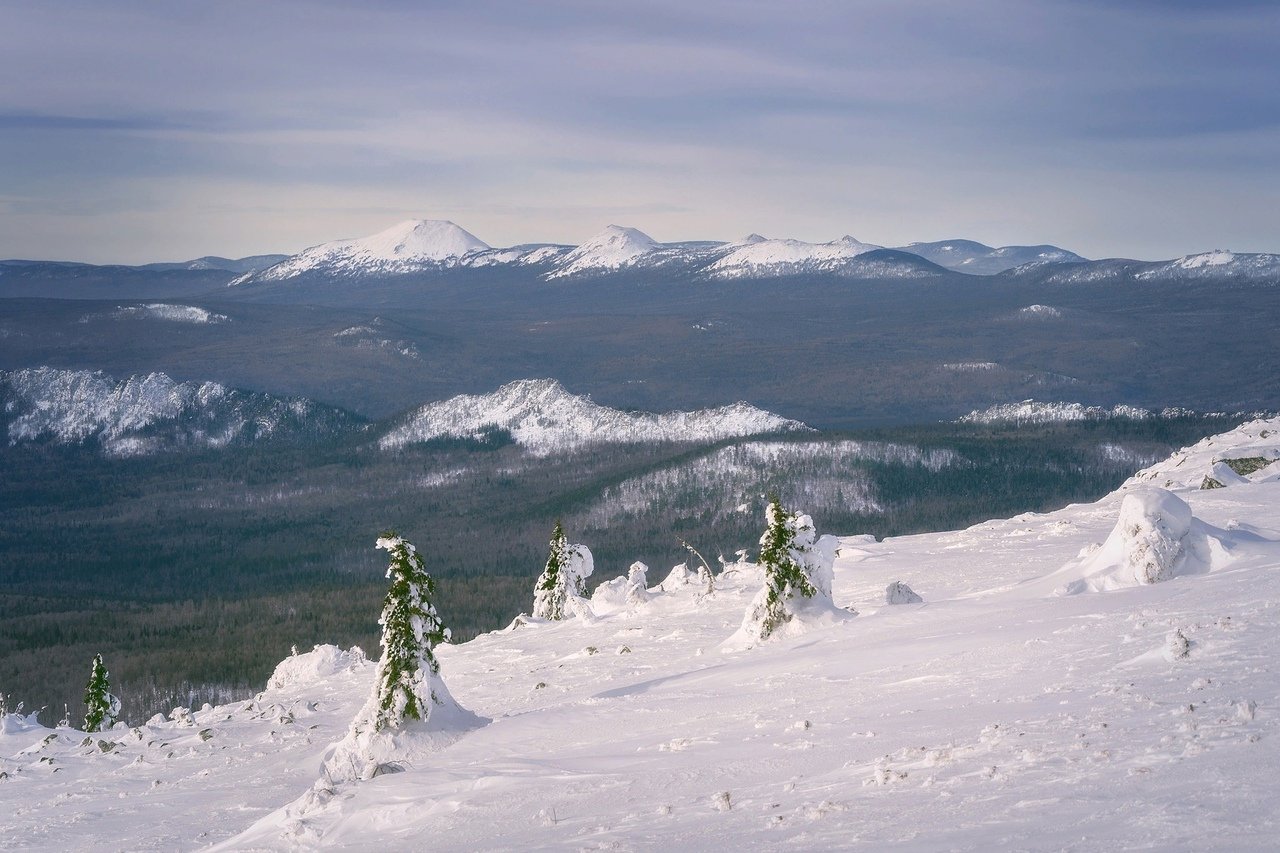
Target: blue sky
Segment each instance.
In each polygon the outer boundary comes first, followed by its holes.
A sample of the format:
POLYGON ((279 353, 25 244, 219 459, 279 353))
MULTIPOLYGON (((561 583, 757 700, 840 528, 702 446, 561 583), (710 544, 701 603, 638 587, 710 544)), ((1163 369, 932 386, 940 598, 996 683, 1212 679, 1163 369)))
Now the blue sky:
POLYGON ((1269 2, 913 2, 525 2, 22 3, 0 2, 0 256, 130 262, 296 250, 318 242, 373 233, 403 218, 450 218, 493 245, 535 241, 581 242, 610 222, 638 227, 660 240, 735 239, 749 232, 824 241, 846 234, 884 245, 963 236, 993 244, 1051 242, 1093 257, 1165 258, 1218 247, 1244 251, 1280 251, 1280 4, 1269 2))

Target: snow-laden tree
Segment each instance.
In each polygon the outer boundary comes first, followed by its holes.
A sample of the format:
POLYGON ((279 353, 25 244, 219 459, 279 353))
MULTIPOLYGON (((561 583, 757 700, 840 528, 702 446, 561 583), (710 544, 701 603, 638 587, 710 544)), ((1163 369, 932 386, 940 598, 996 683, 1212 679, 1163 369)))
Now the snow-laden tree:
POLYGON ((557 520, 552 534, 547 562, 535 586, 533 616, 540 619, 561 620, 574 613, 573 599, 586 596, 586 579, 593 571, 593 561, 590 551, 582 544, 569 544, 561 523, 557 520))
POLYGON ((90 677, 85 689, 84 701, 86 708, 86 714, 84 722, 84 731, 90 733, 106 731, 114 725, 119 715, 121 707, 120 700, 109 691, 109 674, 104 665, 101 654, 96 654, 93 660, 90 677))
POLYGON ((406 720, 428 720, 436 700, 434 689, 439 667, 433 647, 450 639, 450 632, 442 623, 431 600, 435 592, 434 584, 413 544, 392 532, 383 535, 376 542, 376 547, 389 552, 390 562, 386 575, 390 582, 379 623, 382 627, 381 643, 382 653, 375 675, 375 691, 361 716, 372 722, 374 731, 400 727, 406 720))
POLYGON ((816 599, 830 605, 832 566, 835 553, 833 537, 825 537, 818 542, 812 520, 808 515, 786 511, 775 496, 766 509, 766 529, 760 540, 760 554, 757 562, 764 575, 764 586, 748 609, 742 629, 752 642, 766 640, 796 615, 797 608, 806 600, 816 599))

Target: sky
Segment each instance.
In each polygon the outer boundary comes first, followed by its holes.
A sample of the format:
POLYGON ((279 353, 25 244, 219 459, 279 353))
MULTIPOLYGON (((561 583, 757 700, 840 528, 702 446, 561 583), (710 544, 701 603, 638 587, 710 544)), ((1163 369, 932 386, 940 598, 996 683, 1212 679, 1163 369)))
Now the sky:
POLYGON ((609 223, 638 227, 660 241, 739 238, 750 232, 820 241, 848 234, 881 246, 962 237, 995 245, 1053 243, 1092 257, 1170 258, 1204 250, 1280 251, 1280 7, 1276 2, 977 0, 967 3, 896 0, 474 2, 80 2, 0 3, 0 257, 127 263, 296 251, 319 242, 372 234, 406 218, 451 219, 495 247, 528 242, 581 243, 609 223))

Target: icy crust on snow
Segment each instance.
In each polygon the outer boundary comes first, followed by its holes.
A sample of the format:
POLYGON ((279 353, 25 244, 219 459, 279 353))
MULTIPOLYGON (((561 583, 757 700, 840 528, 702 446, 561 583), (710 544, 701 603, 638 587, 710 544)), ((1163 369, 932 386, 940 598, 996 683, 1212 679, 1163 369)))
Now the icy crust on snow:
POLYGON ((8 433, 9 444, 46 439, 66 445, 97 441, 107 455, 136 456, 183 447, 223 447, 236 441, 254 441, 269 437, 285 424, 302 424, 314 408, 306 399, 283 400, 266 395, 235 390, 214 382, 180 383, 163 373, 139 375, 118 381, 101 372, 59 370, 42 367, 0 374, 0 387, 10 421, 8 433))
POLYGON ((464 395, 424 406, 380 439, 381 448, 391 449, 444 436, 476 436, 488 428, 497 427, 509 430, 516 442, 535 454, 544 455, 596 444, 671 441, 681 442, 710 441, 762 433, 808 431, 808 427, 741 402, 715 409, 661 414, 623 412, 595 404, 589 398, 570 394, 556 380, 516 380, 486 395, 464 395))
POLYGON ((231 283, 241 284, 251 281, 278 281, 309 273, 343 276, 401 274, 456 265, 459 260, 472 253, 486 251, 490 246, 449 220, 406 220, 369 237, 325 243, 308 249, 265 270, 249 273, 231 283))
POLYGON ((117 309, 113 316, 122 319, 147 319, 194 325, 207 325, 230 322, 227 315, 215 313, 200 307, 165 303, 151 303, 134 306, 123 306, 117 309))
POLYGON ((644 233, 634 228, 610 224, 601 232, 566 254, 558 261, 554 270, 547 274, 547 278, 551 279, 595 272, 615 271, 631 265, 660 248, 660 244, 644 233))

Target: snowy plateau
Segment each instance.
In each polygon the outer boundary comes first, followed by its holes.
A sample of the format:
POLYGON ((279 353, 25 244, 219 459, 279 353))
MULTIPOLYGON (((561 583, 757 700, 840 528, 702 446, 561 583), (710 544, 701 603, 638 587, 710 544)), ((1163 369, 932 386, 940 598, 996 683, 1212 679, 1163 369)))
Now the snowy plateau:
POLYGON ((589 445, 676 441, 711 442, 727 438, 777 432, 809 431, 804 424, 775 415, 742 402, 714 409, 660 414, 622 412, 595 404, 590 399, 569 393, 554 379, 516 381, 504 385, 491 394, 461 396, 422 407, 380 439, 380 447, 390 449, 445 436, 464 437, 480 435, 486 428, 498 427, 508 430, 516 442, 534 455, 545 455, 589 445))
POLYGON ((709 595, 679 566, 667 580, 624 600, 600 596, 574 618, 552 623, 526 619, 468 643, 437 648, 448 693, 475 716, 466 727, 424 733, 393 773, 333 785, 320 780, 320 767, 370 693, 374 667, 361 651, 325 646, 283 660, 263 693, 248 702, 192 709, 91 735, 9 713, 0 724, 0 837, 6 849, 411 850, 648 849, 1085 850, 1270 850, 1280 844, 1280 671, 1280 419, 1254 421, 1194 445, 1139 473, 1098 502, 983 523, 964 530, 888 539, 842 537, 831 592, 847 618, 790 626, 787 636, 740 651, 726 646, 762 583, 759 570, 749 562, 728 562, 709 595), (1226 466, 1236 474, 1214 489, 1200 486, 1226 466))

